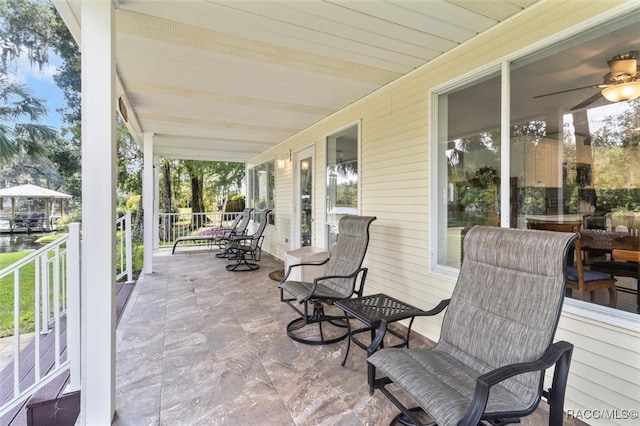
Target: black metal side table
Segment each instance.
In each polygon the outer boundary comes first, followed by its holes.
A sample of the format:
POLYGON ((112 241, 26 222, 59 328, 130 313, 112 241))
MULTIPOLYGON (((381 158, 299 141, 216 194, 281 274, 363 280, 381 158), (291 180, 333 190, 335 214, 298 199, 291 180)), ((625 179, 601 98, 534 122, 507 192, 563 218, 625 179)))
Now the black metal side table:
POLYGON ((385 294, 380 293, 357 298, 335 301, 334 305, 344 311, 347 318, 352 317, 364 323, 366 326, 352 331, 348 320, 348 332, 347 347, 344 359, 341 365, 345 365, 350 348, 351 341, 366 350, 367 346, 353 336, 359 333, 370 331, 372 342, 374 338, 382 320, 393 322, 403 319, 411 318, 407 331, 406 337, 395 330, 387 329, 388 332, 402 340, 391 347, 408 347, 411 328, 416 315, 423 314, 424 311, 406 303, 385 294))

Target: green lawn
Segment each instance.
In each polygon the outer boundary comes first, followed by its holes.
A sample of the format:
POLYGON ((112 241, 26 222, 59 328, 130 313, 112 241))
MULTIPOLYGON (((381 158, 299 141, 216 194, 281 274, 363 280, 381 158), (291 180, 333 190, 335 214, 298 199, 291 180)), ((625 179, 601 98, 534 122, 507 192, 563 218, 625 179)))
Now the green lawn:
MULTIPOLYGON (((35 297, 34 293, 35 279, 35 264, 32 262, 20 269, 20 329, 21 333, 32 332, 34 329, 34 305, 35 297)), ((14 315, 13 308, 14 304, 14 274, 0 279, 0 337, 13 336, 14 319, 14 315)), ((24 252, 10 253, 0 253, 0 270, 9 266, 31 253, 29 250, 24 252)), ((143 245, 139 244, 134 244, 132 249, 133 253, 132 259, 133 263, 134 281, 142 268, 143 258, 143 245)), ((52 251, 50 255, 54 255, 52 251)))
MULTIPOLYGON (((35 263, 31 262, 20 269, 20 332, 25 333, 34 331, 35 294, 34 290, 35 282, 35 263)), ((12 275, 0 279, 0 337, 13 336, 14 318, 14 275, 12 275)), ((0 253, 0 270, 11 265, 31 253, 31 251, 24 251, 22 252, 0 253)), ((43 246, 65 235, 53 233, 42 236, 39 241, 43 246)), ((53 256, 53 250, 48 256, 53 256)), ((49 281, 52 282, 52 275, 49 281)))
MULTIPOLYGON (((21 268, 20 275, 20 325, 21 332, 30 332, 34 330, 34 299, 35 267, 33 263, 21 268)), ((13 320, 14 316, 13 308, 14 304, 14 277, 13 274, 0 279, 0 337, 12 336, 14 324, 13 320)), ((16 262, 29 254, 31 252, 19 252, 17 253, 0 253, 0 270, 5 268, 16 262)))
POLYGON ((67 235, 67 233, 62 233, 62 234, 55 232, 53 233, 45 234, 36 241, 44 246, 59 238, 67 235))

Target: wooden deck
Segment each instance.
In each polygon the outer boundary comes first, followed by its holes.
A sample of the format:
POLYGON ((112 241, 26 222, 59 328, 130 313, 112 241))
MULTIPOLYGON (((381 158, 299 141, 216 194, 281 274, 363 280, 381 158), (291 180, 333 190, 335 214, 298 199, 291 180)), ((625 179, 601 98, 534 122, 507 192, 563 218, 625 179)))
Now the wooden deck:
MULTIPOLYGON (((69 369, 63 371, 46 386, 18 407, 0 419, 0 425, 22 426, 27 425, 68 425, 74 423, 80 410, 80 392, 63 393, 69 381, 69 369)), ((33 383, 35 372, 35 338, 21 351, 20 385, 26 387, 33 383)), ((41 372, 43 376, 54 368, 55 358, 55 332, 39 335, 41 356, 40 360, 41 372)), ((0 405, 11 399, 13 395, 13 361, 0 372, 0 405)), ((135 283, 117 283, 116 288, 116 324, 118 324, 135 283)), ((66 361, 66 317, 61 322, 61 362, 66 361)))
POLYGON ((8 234, 6 235, 15 234, 22 234, 39 233, 43 233, 47 232, 47 230, 41 227, 22 227, 18 228, 0 228, 0 234, 8 234))

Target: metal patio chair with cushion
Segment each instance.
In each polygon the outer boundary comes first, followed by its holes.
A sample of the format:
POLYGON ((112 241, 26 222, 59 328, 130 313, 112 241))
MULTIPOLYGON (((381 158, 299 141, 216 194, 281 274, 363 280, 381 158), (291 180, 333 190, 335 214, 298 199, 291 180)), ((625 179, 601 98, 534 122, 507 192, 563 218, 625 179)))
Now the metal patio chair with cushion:
POLYGON ((260 212, 258 215, 259 226, 253 234, 247 235, 231 235, 229 238, 229 243, 228 258, 236 262, 225 266, 227 270, 236 272, 243 271, 250 271, 258 269, 259 265, 254 262, 261 260, 261 247, 269 213, 273 210, 268 209, 260 212))
POLYGON ((505 424, 517 422, 534 411, 544 395, 550 404, 549 425, 562 425, 564 397, 573 345, 564 341, 552 343, 563 304, 566 278, 565 256, 577 234, 476 226, 467 231, 464 241, 464 258, 451 299, 442 301, 437 307, 420 315, 433 316, 446 309, 439 342, 431 349, 379 348, 388 324, 385 320, 368 350, 368 380, 371 392, 379 390, 402 411, 396 418, 405 424, 435 423, 441 426, 465 425, 476 426, 482 421, 501 421, 505 424), (551 390, 543 390, 544 372, 555 365, 551 390), (410 409, 400 401, 399 388, 418 406, 410 409))
POLYGON ((241 236, 246 234, 248 225, 250 221, 253 208, 245 208, 242 213, 243 214, 237 216, 231 226, 215 237, 212 242, 213 245, 217 245, 219 248, 223 249, 221 253, 216 253, 216 257, 223 258, 227 258, 231 247, 231 237, 236 236, 241 236))
MULTIPOLYGON (((617 301, 616 280, 611 274, 593 270, 586 269, 584 265, 584 261, 580 238, 575 241, 574 247, 575 249, 575 262, 573 262, 574 256, 568 256, 567 261, 575 264, 568 266, 567 288, 572 295, 574 290, 578 291, 577 298, 581 300, 585 300, 586 294, 589 293, 591 302, 595 302, 595 291, 605 289, 609 292, 609 307, 616 307, 617 301)), ((556 222, 534 221, 530 221, 526 224, 529 229, 571 233, 579 233, 582 225, 581 221, 556 222)))
POLYGON ((344 339, 348 336, 344 314, 334 315, 325 314, 325 305, 331 305, 334 301, 351 298, 355 294, 361 297, 368 269, 361 266, 365 256, 369 240, 369 226, 377 217, 348 215, 340 219, 338 227, 338 237, 334 248, 329 258, 319 263, 303 263, 290 265, 280 285, 281 299, 295 310, 300 316, 287 324, 287 333, 290 338, 301 343, 316 345, 334 343, 344 339), (324 276, 315 278, 313 282, 306 282, 287 280, 293 268, 326 264, 324 276), (323 329, 323 324, 329 324, 346 330, 335 336, 326 338, 323 329), (310 336, 304 334, 309 331, 304 327, 311 324, 318 324, 319 335, 310 336), (303 305, 302 310, 298 305, 303 305))

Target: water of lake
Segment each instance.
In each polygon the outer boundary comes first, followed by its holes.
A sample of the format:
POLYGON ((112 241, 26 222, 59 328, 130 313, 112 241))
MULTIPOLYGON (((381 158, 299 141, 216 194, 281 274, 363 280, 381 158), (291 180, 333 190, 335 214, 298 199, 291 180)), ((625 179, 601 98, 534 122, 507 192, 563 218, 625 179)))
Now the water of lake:
POLYGON ((15 234, 13 235, 0 235, 0 253, 17 252, 22 251, 39 249, 43 246, 35 241, 42 235, 34 234, 15 234))

